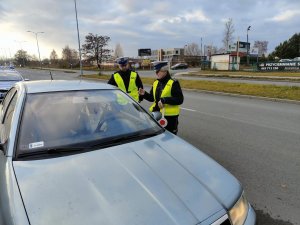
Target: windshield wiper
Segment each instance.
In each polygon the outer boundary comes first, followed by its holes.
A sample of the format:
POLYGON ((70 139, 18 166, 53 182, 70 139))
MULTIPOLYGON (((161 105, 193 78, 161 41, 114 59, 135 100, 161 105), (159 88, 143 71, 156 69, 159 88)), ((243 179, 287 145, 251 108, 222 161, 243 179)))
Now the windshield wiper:
POLYGON ((53 147, 55 148, 50 148, 37 151, 31 152, 25 152, 18 155, 17 158, 23 158, 39 156, 52 155, 58 155, 73 154, 76 152, 81 152, 89 149, 86 147, 53 147))
POLYGON ((98 141, 94 144, 88 146, 88 148, 103 148, 110 147, 116 145, 122 144, 134 141, 140 140, 154 136, 155 136, 165 131, 162 129, 154 132, 136 132, 132 134, 126 135, 122 135, 114 137, 102 139, 103 140, 98 141))

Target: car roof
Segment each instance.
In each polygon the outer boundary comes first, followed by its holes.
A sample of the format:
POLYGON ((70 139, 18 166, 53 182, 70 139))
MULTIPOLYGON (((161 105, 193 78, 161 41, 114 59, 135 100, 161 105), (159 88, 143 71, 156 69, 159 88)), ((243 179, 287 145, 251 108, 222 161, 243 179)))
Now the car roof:
POLYGON ((40 80, 38 81, 27 81, 18 83, 18 85, 24 86, 26 88, 26 92, 29 93, 37 93, 52 92, 63 91, 82 90, 96 90, 94 89, 100 90, 115 89, 117 88, 113 86, 108 84, 94 81, 74 80, 40 80))

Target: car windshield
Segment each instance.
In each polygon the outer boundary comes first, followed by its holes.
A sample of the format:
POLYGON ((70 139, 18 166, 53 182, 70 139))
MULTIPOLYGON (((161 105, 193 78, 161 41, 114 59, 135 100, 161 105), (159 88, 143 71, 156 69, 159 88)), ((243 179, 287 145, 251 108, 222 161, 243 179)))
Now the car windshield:
POLYGON ((54 150, 61 149, 65 151, 95 149, 123 143, 130 141, 137 140, 152 136, 164 131, 151 116, 147 113, 134 101, 125 94, 119 90, 90 90, 86 91, 75 91, 29 94, 27 96, 24 111, 22 117, 18 143, 17 156, 54 150))

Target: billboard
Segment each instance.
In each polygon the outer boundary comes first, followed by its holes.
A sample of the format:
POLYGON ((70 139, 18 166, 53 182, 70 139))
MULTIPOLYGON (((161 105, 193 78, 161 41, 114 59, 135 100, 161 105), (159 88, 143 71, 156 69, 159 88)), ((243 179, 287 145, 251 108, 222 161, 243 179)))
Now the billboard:
POLYGON ((151 56, 151 49, 149 48, 145 49, 138 49, 138 56, 151 56))
POLYGON ((264 71, 284 70, 295 71, 299 71, 300 69, 300 62, 294 61, 290 61, 292 62, 267 62, 261 63, 258 65, 258 69, 264 71))
MULTIPOLYGON (((239 41, 239 46, 238 51, 241 52, 246 53, 247 51, 247 45, 249 50, 250 50, 250 43, 239 41)), ((237 50, 237 43, 234 43, 228 46, 228 51, 231 52, 236 52, 237 50)))

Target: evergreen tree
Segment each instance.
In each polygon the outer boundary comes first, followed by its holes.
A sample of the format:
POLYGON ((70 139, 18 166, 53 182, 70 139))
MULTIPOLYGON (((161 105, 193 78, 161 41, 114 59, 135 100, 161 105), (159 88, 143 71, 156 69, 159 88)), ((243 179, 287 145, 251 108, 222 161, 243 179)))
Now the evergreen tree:
POLYGON ((300 56, 300 33, 296 33, 288 40, 284 41, 284 42, 279 44, 271 54, 271 57, 275 58, 276 57, 283 59, 292 59, 300 56))

